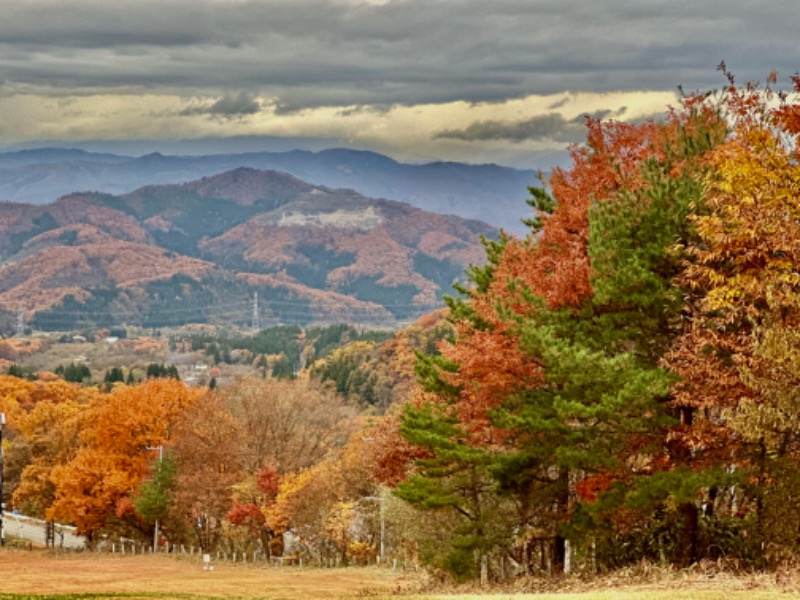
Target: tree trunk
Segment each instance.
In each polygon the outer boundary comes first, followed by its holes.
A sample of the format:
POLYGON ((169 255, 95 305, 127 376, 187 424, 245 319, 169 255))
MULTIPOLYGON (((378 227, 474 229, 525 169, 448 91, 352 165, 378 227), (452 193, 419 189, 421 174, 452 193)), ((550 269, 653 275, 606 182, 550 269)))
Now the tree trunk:
POLYGON ((485 589, 488 585, 489 581, 488 572, 488 556, 484 554, 480 558, 480 586, 485 589))
POLYGON ((681 567, 687 567, 696 562, 698 558, 698 528, 699 524, 698 513, 698 509, 693 502, 686 502, 680 505, 680 513, 682 518, 681 537, 677 553, 677 564, 681 567))
MULTIPOLYGON (((556 528, 567 518, 569 511, 569 469, 561 469, 559 474, 557 494, 557 515, 556 528)), ((554 540, 553 551, 553 574, 563 574, 566 563, 567 540, 557 532, 554 540)))
POLYGON ((566 539, 558 534, 554 539, 553 550, 553 574, 563 574, 564 572, 566 555, 566 539))

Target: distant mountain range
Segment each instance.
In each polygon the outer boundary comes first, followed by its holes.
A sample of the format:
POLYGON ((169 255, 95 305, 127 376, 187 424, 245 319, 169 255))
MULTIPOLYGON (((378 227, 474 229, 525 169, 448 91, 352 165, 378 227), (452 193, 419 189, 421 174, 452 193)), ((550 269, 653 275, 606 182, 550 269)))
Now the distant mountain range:
MULTIPOLYGON (((441 306, 441 298, 469 264, 482 263, 485 255, 478 236, 495 236, 498 230, 482 222, 428 212, 397 201, 371 199, 353 191, 312 184, 282 172, 242 168, 180 184, 151 185, 120 195, 95 192, 69 194, 49 204, 0 203, 0 331, 13 330, 19 311, 36 329, 65 330, 126 324, 153 327, 175 326, 193 322, 253 324, 344 322, 393 325, 441 306)), ((66 176, 80 163, 87 173, 125 165, 119 173, 132 173, 136 164, 147 174, 153 162, 161 169, 172 160, 158 155, 132 160, 106 155, 93 155, 90 162, 75 158, 83 154, 60 150, 2 156, 5 172, 36 168, 66 176), (40 162, 45 156, 74 159, 40 162)), ((387 161, 375 155, 363 155, 360 160, 387 161)))
POLYGON ((337 149, 319 151, 261 152, 199 156, 166 156, 156 153, 138 157, 88 152, 74 149, 46 148, 0 153, 0 200, 41 204, 71 193, 91 191, 113 194, 127 194, 143 186, 182 183, 242 167, 286 172, 312 184, 337 189, 351 189, 366 196, 400 201, 425 210, 480 220, 513 233, 524 234, 520 219, 530 216, 525 200, 528 196, 527 186, 537 183, 535 172, 498 166, 440 162, 418 165, 401 163, 375 152, 337 149))

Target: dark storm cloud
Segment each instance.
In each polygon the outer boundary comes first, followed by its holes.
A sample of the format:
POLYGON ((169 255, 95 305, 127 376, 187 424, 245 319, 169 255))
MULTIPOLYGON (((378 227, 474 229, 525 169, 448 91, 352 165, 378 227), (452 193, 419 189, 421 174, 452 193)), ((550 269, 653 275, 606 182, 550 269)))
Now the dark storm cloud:
POLYGON ((553 103, 548 107, 550 110, 554 110, 562 107, 569 103, 569 97, 565 97, 553 103))
POLYGON ((539 141, 576 142, 583 139, 586 133, 586 118, 602 119, 622 117, 626 108, 615 111, 607 110, 597 111, 591 114, 570 119, 566 119, 558 113, 551 113, 515 122, 509 122, 489 120, 478 121, 463 129, 441 131, 435 135, 433 139, 454 139, 464 141, 509 141, 515 143, 520 143, 528 141, 539 141))
MULTIPOLYGON (((273 99, 280 112, 324 105, 410 104, 459 100, 478 102, 565 91, 672 90, 682 84, 687 90, 717 87, 724 81, 714 68, 723 58, 741 80, 763 79, 773 67, 786 76, 800 68, 796 26, 800 19, 800 3, 793 0, 763 0, 758 3, 677 0, 568 2, 555 0, 395 0, 384 5, 328 0, 4 0, 0 9, 0 78, 8 86, 45 86, 53 91, 130 90, 173 91, 191 96, 237 90, 273 99)), ((533 132, 558 124, 528 123, 533 132)))
POLYGON ((579 137, 585 130, 581 125, 565 119, 558 113, 552 113, 517 122, 505 122, 490 120, 478 121, 461 130, 445 130, 438 133, 434 138, 455 139, 465 141, 476 141, 505 140, 518 143, 531 140, 551 140, 568 141, 579 137))
POLYGON ((212 102, 201 102, 198 104, 187 108, 180 112, 181 116, 206 115, 223 118, 228 117, 229 118, 255 114, 262 110, 262 106, 260 102, 250 94, 243 92, 236 94, 227 94, 212 102))

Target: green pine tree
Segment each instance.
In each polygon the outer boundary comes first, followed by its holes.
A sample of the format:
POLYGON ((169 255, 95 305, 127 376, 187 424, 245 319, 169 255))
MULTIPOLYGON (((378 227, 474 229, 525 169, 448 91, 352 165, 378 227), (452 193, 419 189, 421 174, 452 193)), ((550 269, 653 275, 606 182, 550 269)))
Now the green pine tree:
POLYGON ((408 406, 402 417, 401 432, 410 443, 426 450, 431 458, 418 460, 416 473, 396 488, 396 495, 421 509, 439 511, 455 524, 446 538, 430 546, 424 559, 447 570, 459 579, 475 578, 480 567, 480 558, 489 554, 499 545, 506 543, 512 536, 514 524, 513 509, 510 503, 497 493, 497 484, 490 475, 492 455, 465 442, 467 438, 456 419, 430 405, 419 408, 408 406))
POLYGON ((162 458, 154 463, 152 468, 153 476, 151 480, 143 482, 134 501, 134 505, 137 513, 145 521, 155 524, 158 520, 163 528, 168 529, 169 506, 176 487, 176 478, 178 470, 177 460, 168 451, 162 458))
MULTIPOLYGON (((556 567, 565 560, 565 536, 575 513, 574 482, 596 473, 615 477, 617 484, 608 495, 620 506, 644 497, 663 507, 667 497, 654 492, 669 489, 662 481, 648 492, 647 478, 633 476, 632 464, 646 463, 664 453, 663 441, 666 430, 674 422, 668 404, 673 377, 659 362, 681 329, 684 292, 675 282, 684 258, 680 247, 694 236, 687 215, 703 203, 703 167, 691 163, 677 170, 674 161, 698 156, 709 146, 681 136, 674 147, 640 164, 643 186, 618 190, 612 198, 590 203, 587 249, 592 265, 592 294, 579 305, 555 309, 517 282, 495 282, 496 267, 509 241, 486 242, 488 265, 467 271, 473 293, 486 295, 498 283, 505 285, 516 301, 530 306, 528 310, 509 310, 497 297, 497 309, 529 360, 541 366, 544 378, 540 384, 509 390, 502 406, 491 414, 493 425, 504 432, 504 444, 475 448, 450 411, 429 406, 406 408, 401 432, 409 443, 425 450, 431 458, 417 462, 417 472, 397 493, 422 508, 449 507, 469 519, 478 504, 465 508, 457 500, 509 499, 517 509, 517 526, 547 531, 552 536, 551 561, 556 567), (471 473, 472 489, 457 476, 471 473)), ((419 359, 416 372, 425 389, 438 397, 442 408, 457 401, 460 391, 441 375, 458 372, 460 366, 439 355, 419 359)), ((468 322, 475 331, 491 327, 471 305, 466 286, 458 289, 464 297, 448 301, 453 319, 468 322)), ((533 244, 544 222, 537 216, 554 211, 556 201, 544 189, 530 188, 537 217, 529 222, 533 244)), ((471 549, 483 553, 513 541, 497 537, 486 547, 471 549)), ((689 515, 688 493, 673 496, 689 515)), ((488 512, 478 521, 482 530, 489 528, 488 512)), ((709 140, 700 126, 694 136, 709 140)), ((691 478, 695 486, 709 478, 691 478)), ((453 543, 450 549, 470 547, 453 543)))

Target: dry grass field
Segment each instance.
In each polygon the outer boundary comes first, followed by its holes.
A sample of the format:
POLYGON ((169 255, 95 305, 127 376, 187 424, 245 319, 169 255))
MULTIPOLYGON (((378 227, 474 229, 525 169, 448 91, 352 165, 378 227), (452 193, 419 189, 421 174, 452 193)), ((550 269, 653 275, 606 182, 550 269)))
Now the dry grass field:
POLYGON ((337 570, 243 565, 217 564, 214 571, 204 571, 199 560, 185 560, 162 556, 145 556, 133 557, 81 554, 52 555, 41 552, 0 550, 0 598, 10 595, 63 595, 68 598, 77 595, 123 595, 131 597, 186 598, 265 598, 270 600, 319 599, 385 595, 414 586, 413 576, 387 570, 354 568, 337 570))
POLYGON ((745 600, 775 600, 800 596, 800 587, 794 585, 795 576, 770 574, 735 577, 724 573, 698 572, 685 573, 654 572, 629 579, 627 575, 585 582, 576 578, 547 583, 535 594, 536 585, 499 590, 453 589, 432 591, 420 575, 373 568, 324 569, 217 564, 214 571, 203 571, 200 561, 163 556, 116 556, 83 554, 55 555, 40 551, 2 550, 0 554, 0 600, 46 599, 73 600, 110 598, 176 600, 197 600, 225 598, 274 600, 367 598, 373 600, 403 599, 408 600, 745 600))

